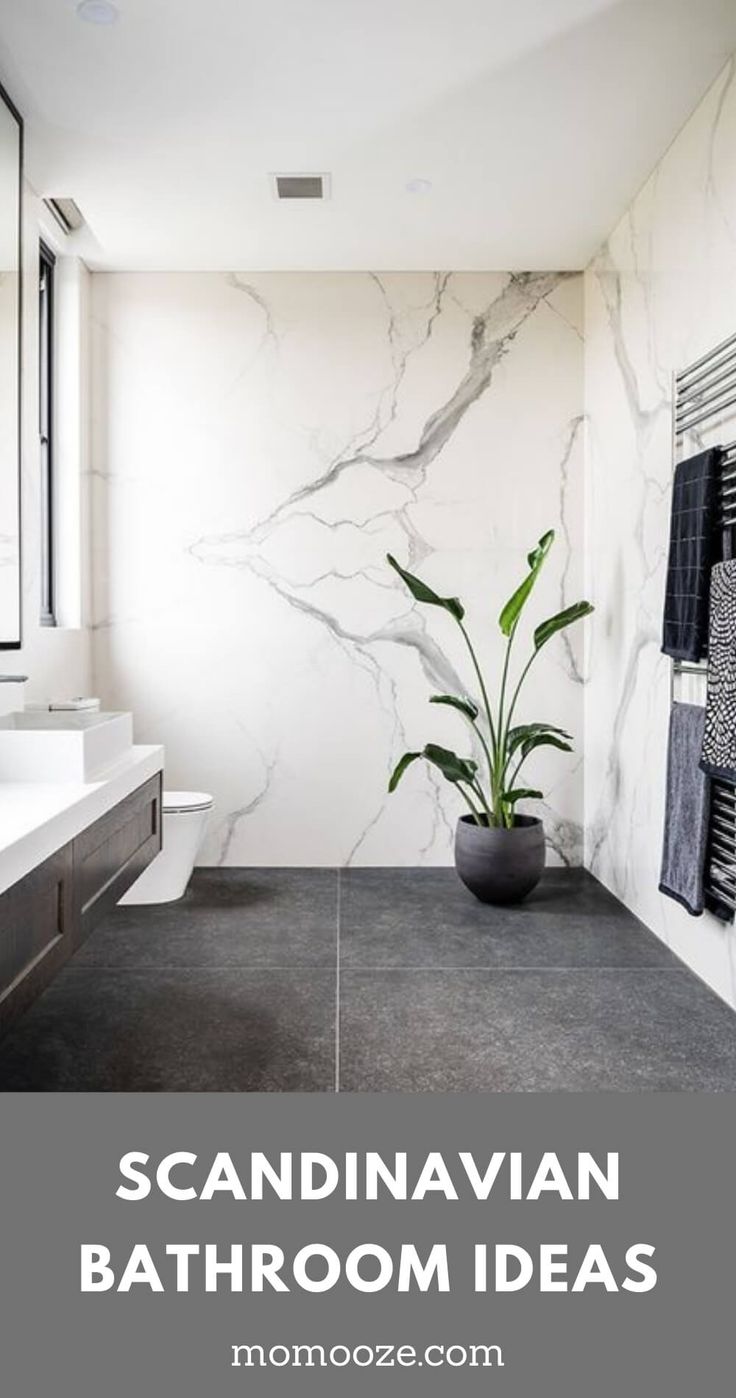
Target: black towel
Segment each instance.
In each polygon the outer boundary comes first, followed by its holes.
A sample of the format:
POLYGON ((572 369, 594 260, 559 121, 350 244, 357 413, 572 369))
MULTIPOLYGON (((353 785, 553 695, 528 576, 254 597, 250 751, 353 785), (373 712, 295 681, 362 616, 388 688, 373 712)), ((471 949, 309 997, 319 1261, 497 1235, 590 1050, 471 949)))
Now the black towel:
POLYGON ((708 648, 708 674, 705 728, 700 766, 705 773, 736 783, 736 560, 729 560, 715 565, 712 570, 710 589, 710 614, 708 648))
POLYGON ((710 805, 710 781, 698 767, 703 739, 705 715, 702 707, 675 702, 671 708, 669 732, 664 840, 659 888, 661 892, 676 900, 694 917, 702 914, 704 907, 704 880, 710 805))
POLYGON ((675 471, 672 498, 669 553, 664 610, 662 651, 675 659, 697 662, 706 654, 707 640, 710 570, 716 555, 716 486, 722 451, 717 446, 678 464, 675 471))

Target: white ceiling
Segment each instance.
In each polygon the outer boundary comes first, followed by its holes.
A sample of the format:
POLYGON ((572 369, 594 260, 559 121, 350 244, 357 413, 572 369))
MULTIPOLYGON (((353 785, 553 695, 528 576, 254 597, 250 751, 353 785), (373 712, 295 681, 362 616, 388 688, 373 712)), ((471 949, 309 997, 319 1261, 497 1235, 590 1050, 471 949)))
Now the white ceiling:
POLYGON ((118 0, 120 20, 111 28, 82 24, 72 0, 0 0, 0 74, 27 121, 27 172, 39 193, 74 196, 89 221, 76 246, 93 267, 159 269, 567 268, 585 265, 736 45, 736 0, 324 0, 118 0), (268 177, 271 172, 330 171, 333 197, 323 204, 275 202, 268 177), (433 182, 430 193, 410 195, 405 183, 416 176, 433 182))

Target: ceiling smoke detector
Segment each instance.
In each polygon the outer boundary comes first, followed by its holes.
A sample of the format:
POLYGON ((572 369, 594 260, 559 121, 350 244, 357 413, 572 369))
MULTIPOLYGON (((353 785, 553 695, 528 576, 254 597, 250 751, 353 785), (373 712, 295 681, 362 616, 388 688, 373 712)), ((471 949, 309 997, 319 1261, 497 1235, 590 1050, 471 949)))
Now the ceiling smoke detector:
POLYGON ((329 198, 330 192, 330 178, 328 174, 320 173, 316 174, 273 174, 271 178, 275 197, 279 200, 323 200, 329 198))
POLYGON ((66 235, 79 230, 85 223, 84 217, 75 201, 67 197, 53 197, 49 196, 43 201, 46 208, 66 235))
POLYGON ((112 25, 119 19, 119 12, 116 6, 109 0, 81 0, 76 9, 77 17, 84 22, 96 25, 112 25))

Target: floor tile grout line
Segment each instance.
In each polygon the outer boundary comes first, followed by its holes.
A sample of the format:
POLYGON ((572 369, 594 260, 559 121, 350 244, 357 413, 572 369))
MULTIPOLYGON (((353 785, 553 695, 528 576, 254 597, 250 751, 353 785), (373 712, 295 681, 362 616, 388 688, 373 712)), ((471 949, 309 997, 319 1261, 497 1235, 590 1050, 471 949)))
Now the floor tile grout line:
POLYGON ((336 989, 335 1012, 335 1082, 334 1089, 336 1094, 340 1092, 340 997, 341 957, 340 939, 341 931, 341 871, 338 866, 337 873, 336 925, 336 989))
POLYGON ((344 966, 345 974, 398 971, 405 972, 425 972, 504 973, 508 972, 521 973, 531 972, 538 973, 566 973, 575 974, 593 972, 632 972, 637 973, 664 972, 675 973, 689 970, 687 966, 637 965, 560 965, 532 964, 508 965, 501 963, 497 964, 453 965, 394 964, 349 965, 344 966))
MULTIPOLYGON (((679 965, 637 964, 610 964, 600 965, 593 963, 573 965, 482 963, 460 965, 454 964, 392 963, 347 964, 343 967, 340 960, 338 971, 367 973, 376 971, 497 972, 554 972, 627 971, 643 973, 648 972, 682 972, 690 969, 684 963, 679 965)), ((333 969, 330 963, 292 963, 286 964, 225 964, 217 965, 209 963, 167 964, 141 964, 133 966, 100 964, 66 965, 63 971, 100 972, 122 974, 201 971, 215 973, 243 972, 250 974, 273 972, 327 974, 333 969)))
POLYGON ((267 971, 333 974, 335 964, 331 961, 323 963, 307 963, 291 962, 287 964, 273 963, 188 963, 168 964, 146 963, 124 966, 109 964, 86 963, 75 965, 71 962, 61 968, 63 970, 113 972, 117 974, 134 973, 183 972, 196 971, 225 973, 234 972, 258 973, 267 971))

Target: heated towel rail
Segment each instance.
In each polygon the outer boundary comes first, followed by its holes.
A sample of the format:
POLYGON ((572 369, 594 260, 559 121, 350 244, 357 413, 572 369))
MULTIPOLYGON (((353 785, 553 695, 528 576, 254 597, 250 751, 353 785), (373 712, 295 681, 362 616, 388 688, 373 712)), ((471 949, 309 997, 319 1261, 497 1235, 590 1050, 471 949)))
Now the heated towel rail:
MULTIPOLYGON (((673 458, 676 462, 687 439, 694 451, 705 449, 701 434, 710 426, 721 425, 736 412, 736 335, 732 335, 674 377, 673 458)), ((736 786, 719 778, 712 779, 708 845, 706 859, 705 888, 711 898, 732 912, 736 911, 736 786)), ((736 439, 723 446, 718 482, 716 526, 716 560, 736 557, 736 439)), ((671 699, 675 694, 675 680, 682 675, 707 677, 707 661, 697 664, 674 660, 672 664, 671 699)))

